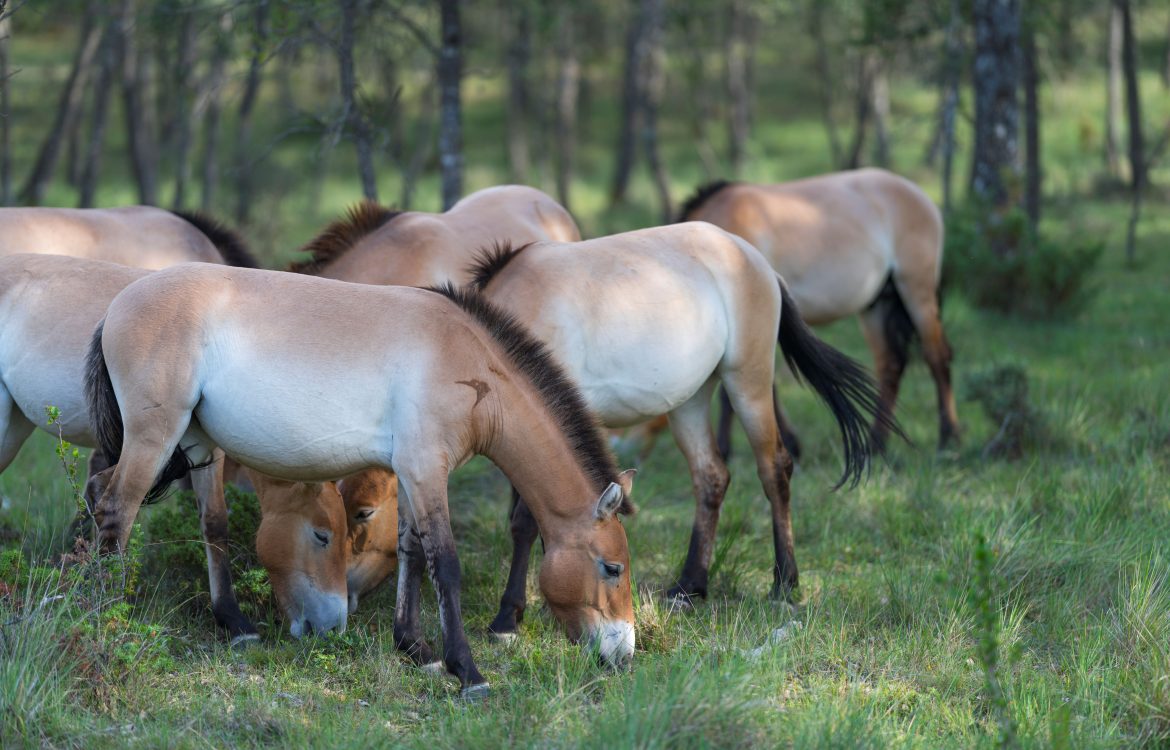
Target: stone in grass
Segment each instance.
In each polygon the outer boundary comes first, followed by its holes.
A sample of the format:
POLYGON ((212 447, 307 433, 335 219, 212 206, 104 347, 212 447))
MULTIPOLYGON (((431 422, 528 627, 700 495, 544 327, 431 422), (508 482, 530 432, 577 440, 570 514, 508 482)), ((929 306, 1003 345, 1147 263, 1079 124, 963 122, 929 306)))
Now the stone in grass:
POLYGON ((755 661, 760 659, 766 652, 791 639, 803 626, 802 622, 793 619, 781 627, 773 630, 764 644, 756 648, 740 650, 742 654, 749 659, 755 661))

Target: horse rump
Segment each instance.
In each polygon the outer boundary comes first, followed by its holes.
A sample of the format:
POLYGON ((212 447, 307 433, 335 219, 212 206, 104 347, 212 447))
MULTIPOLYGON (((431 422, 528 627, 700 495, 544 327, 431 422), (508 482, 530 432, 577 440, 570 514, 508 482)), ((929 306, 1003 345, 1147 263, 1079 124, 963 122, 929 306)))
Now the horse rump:
MULTIPOLYGON (((124 427, 119 405, 102 348, 102 339, 105 320, 98 324, 94 332, 87 356, 85 389, 93 431, 98 443, 97 447, 105 454, 110 466, 117 464, 122 452, 124 437, 124 427)), ((192 470, 204 467, 211 462, 194 464, 181 447, 177 446, 145 497, 144 503, 149 504, 157 501, 163 497, 172 482, 187 476, 192 470)))
POLYGON ((781 318, 778 333, 778 342, 785 360, 797 379, 806 382, 829 407, 837 422, 842 435, 845 465, 838 487, 848 483, 854 487, 868 469, 873 451, 870 423, 879 423, 904 439, 905 435, 895 418, 880 406, 879 393, 875 381, 861 364, 816 337, 802 318, 782 279, 777 276, 782 298, 781 318))

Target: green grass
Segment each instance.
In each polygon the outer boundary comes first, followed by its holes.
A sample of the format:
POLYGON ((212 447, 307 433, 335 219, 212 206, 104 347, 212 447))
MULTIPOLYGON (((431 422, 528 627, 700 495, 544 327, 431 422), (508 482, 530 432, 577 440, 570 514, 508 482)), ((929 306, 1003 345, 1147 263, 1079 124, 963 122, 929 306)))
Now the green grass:
MULTIPOLYGON (((1156 197, 1147 207, 1136 270, 1119 258, 1127 209, 1122 201, 1090 196, 1100 145, 1085 128, 1099 121, 1101 81, 1085 76, 1054 83, 1046 95, 1047 231, 1055 237, 1101 236, 1107 243, 1094 299, 1074 318, 1060 322, 1022 321, 976 311, 953 289, 945 308, 965 435, 960 452, 936 456, 933 384, 921 363, 909 369, 898 412, 916 447, 900 446, 857 490, 829 491, 841 470, 837 434, 813 395, 784 379, 781 394, 807 450, 793 483, 796 552, 802 575, 801 602, 794 610, 770 602, 770 515, 739 433, 712 577, 712 598, 686 614, 665 610, 656 596, 673 580, 686 549, 694 505, 685 463, 665 439, 643 465, 634 490, 641 513, 627 523, 638 591, 638 652, 631 672, 605 673, 564 639, 530 583, 530 608, 518 642, 501 646, 486 636, 508 564, 507 486, 491 465, 478 459, 453 476, 451 499, 465 581, 463 603, 472 649, 494 692, 483 705, 464 705, 453 681, 420 673, 398 656, 392 642, 393 581, 362 604, 345 636, 293 642, 278 617, 261 614, 263 642, 242 652, 230 649, 214 628, 207 602, 171 570, 144 577, 129 609, 99 576, 59 576, 42 567, 62 548, 73 507, 68 482, 47 436, 36 435, 1 479, 0 541, 26 559, 22 574, 0 593, 0 744, 18 746, 463 747, 467 746, 642 747, 779 746, 841 748, 993 746, 998 729, 979 658, 980 629, 971 602, 977 533, 986 536, 992 556, 990 597, 1010 714, 1023 746, 1108 747, 1170 744, 1170 494, 1170 339, 1164 318, 1170 307, 1170 216, 1156 197), (996 430, 966 397, 965 375, 1010 361, 1029 374, 1032 399, 1062 439, 1057 446, 1014 463, 983 461, 980 449, 996 430), (804 625, 781 643, 769 643, 769 634, 795 619, 804 625)), ((312 143, 302 138, 278 149, 264 167, 267 189, 248 235, 271 261, 282 258, 359 193, 348 150, 338 149, 315 206, 295 178, 310 171, 312 143)), ((777 70, 757 113, 748 179, 790 178, 828 168, 821 125, 791 93, 803 91, 797 70, 777 70)), ((608 144, 598 136, 583 148, 575 208, 589 234, 647 223, 655 210, 645 174, 635 180, 632 206, 610 213, 605 208, 608 144)), ((920 86, 895 88, 895 163, 938 195, 936 178, 918 165, 934 97, 920 86)), ((502 180, 501 115, 481 102, 468 109, 468 190, 502 180)), ((56 58, 18 34, 17 55, 30 52, 15 85, 17 139, 35 143, 31 120, 47 116, 32 84, 56 58)), ((667 146, 677 198, 702 177, 680 123, 667 146)), ((865 349, 855 323, 845 321, 820 331, 826 339, 864 361, 865 349)), ((113 170, 100 198, 104 204, 132 200, 126 177, 113 170)), ((428 593, 423 621, 433 644, 439 639, 434 597, 428 593)), ((1149 76, 1151 120, 1170 104, 1149 76)), ((434 208, 435 179, 420 184, 419 207, 434 208)), ((613 113, 601 99, 590 116, 595 133, 613 113)), ((56 183, 50 197, 69 204, 73 193, 56 183)), ((385 190, 396 190, 396 175, 384 170, 385 190)), ((156 534, 147 544, 177 544, 156 534)), ((173 508, 146 508, 145 519, 173 508)), ((1170 182, 1165 166, 1154 180, 1170 182)))

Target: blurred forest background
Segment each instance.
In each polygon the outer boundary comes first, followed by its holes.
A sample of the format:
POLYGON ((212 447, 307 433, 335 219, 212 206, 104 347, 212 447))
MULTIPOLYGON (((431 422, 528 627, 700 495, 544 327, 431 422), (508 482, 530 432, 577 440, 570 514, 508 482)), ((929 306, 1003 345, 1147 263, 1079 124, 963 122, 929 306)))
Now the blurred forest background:
POLYGON ((1033 225, 1046 205, 1098 197, 1127 203, 1105 240, 1132 250, 1141 201, 1158 200, 1170 178, 1165 154, 1170 124, 1170 2, 1150 0, 597 0, 590 2, 415 0, 7 0, 0 51, 0 200, 6 205, 102 206, 135 203, 202 209, 241 226, 269 263, 283 262, 320 225, 362 195, 402 208, 439 211, 470 191, 502 182, 532 183, 559 198, 593 235, 667 221, 696 184, 720 177, 772 182, 857 166, 883 166, 918 180, 949 210, 979 195, 982 209, 1022 206, 1033 225))

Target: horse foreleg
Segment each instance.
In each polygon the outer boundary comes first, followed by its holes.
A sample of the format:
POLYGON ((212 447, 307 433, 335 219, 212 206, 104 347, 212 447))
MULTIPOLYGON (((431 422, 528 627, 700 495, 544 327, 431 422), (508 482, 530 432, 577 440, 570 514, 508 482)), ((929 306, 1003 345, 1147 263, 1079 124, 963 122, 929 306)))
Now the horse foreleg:
POLYGON ((464 697, 476 698, 486 695, 488 685, 473 661, 461 614, 461 571, 449 518, 445 485, 424 489, 400 473, 400 488, 405 484, 409 485, 406 492, 414 525, 418 532, 428 571, 437 596, 443 639, 443 662, 448 672, 459 679, 464 697))
POLYGON ((688 553, 676 584, 666 592, 667 597, 685 600, 695 596, 707 596, 709 568, 712 560, 719 513, 730 479, 711 430, 708 416, 712 384, 708 384, 689 400, 670 414, 670 425, 675 438, 688 463, 696 499, 696 511, 688 553))
POLYGON ((227 511, 223 487, 224 453, 218 448, 213 451, 213 460, 210 465, 194 470, 191 475, 192 484, 199 507, 201 525, 208 568, 209 586, 213 613, 218 624, 226 629, 233 646, 260 639, 256 629, 242 612, 234 595, 228 555, 229 537, 227 511))
POLYGON ((395 646, 417 664, 424 667, 438 666, 434 653, 422 635, 420 621, 420 607, 422 576, 426 566, 426 559, 418 533, 405 518, 400 518, 398 552, 399 558, 398 581, 394 623, 395 646))
POLYGON ((507 637, 514 636, 523 617, 527 601, 527 574, 533 545, 539 533, 535 519, 515 488, 512 487, 512 510, 510 516, 510 524, 513 543, 513 554, 507 583, 502 596, 498 613, 489 627, 490 632, 498 636, 507 637))

